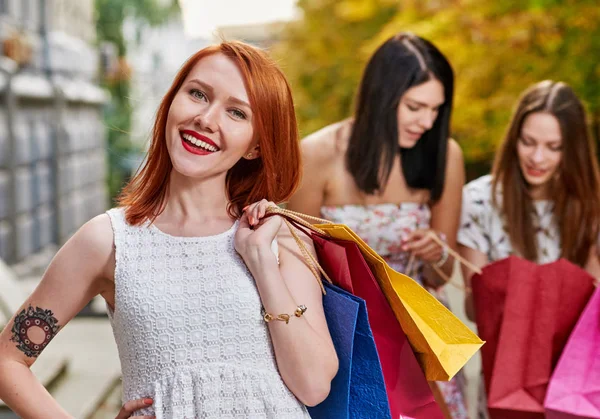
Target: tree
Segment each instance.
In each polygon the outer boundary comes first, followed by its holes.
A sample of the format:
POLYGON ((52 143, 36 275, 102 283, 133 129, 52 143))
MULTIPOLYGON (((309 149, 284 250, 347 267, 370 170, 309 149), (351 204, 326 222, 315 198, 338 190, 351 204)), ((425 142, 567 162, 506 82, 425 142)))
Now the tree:
POLYGON ((327 124, 349 116, 357 84, 368 55, 362 53, 360 46, 363 42, 376 36, 383 26, 393 18, 397 8, 395 1, 385 0, 355 1, 323 0, 299 0, 298 5, 304 13, 304 19, 289 24, 283 35, 284 41, 274 47, 274 52, 280 59, 294 91, 301 131, 307 134, 327 124))
POLYGON ((176 0, 163 1, 159 0, 95 0, 97 38, 100 43, 109 42, 116 46, 118 55, 117 65, 102 75, 103 85, 111 94, 111 102, 106 108, 104 119, 108 129, 108 186, 111 203, 119 193, 130 174, 129 168, 125 167, 120 163, 124 157, 135 151, 130 139, 131 117, 131 105, 129 101, 130 81, 131 70, 126 59, 126 44, 123 32, 123 24, 127 18, 133 18, 140 24, 147 24, 156 25, 163 22, 178 10, 178 4, 176 0))
POLYGON ((517 2, 507 0, 405 0, 400 3, 370 0, 338 1, 340 6, 331 10, 327 1, 300 1, 299 6, 305 11, 304 19, 291 25, 290 35, 279 48, 287 53, 283 56, 293 83, 298 102, 300 122, 311 130, 341 117, 340 107, 346 110, 347 92, 356 90, 364 61, 381 43, 399 31, 411 31, 432 41, 448 56, 456 72, 456 92, 451 134, 461 143, 468 163, 489 162, 498 143, 502 138, 518 96, 530 84, 545 79, 562 80, 571 85, 588 106, 592 129, 598 141, 600 136, 600 62, 597 58, 600 48, 600 10, 595 0, 524 0, 517 2), (348 16, 363 16, 352 23, 364 29, 351 34, 345 47, 350 49, 350 53, 341 51, 342 45, 324 45, 320 52, 307 54, 311 45, 347 23, 348 16), (343 85, 325 90, 319 80, 333 76, 319 73, 330 73, 340 53, 342 66, 349 60, 354 60, 353 72, 337 80, 343 85), (363 19, 375 3, 388 4, 384 19, 363 19), (296 68, 305 57, 311 60, 304 68, 296 68), (309 39, 305 45, 297 40, 302 38, 298 33, 309 39), (310 113, 311 109, 318 109, 319 113, 310 113), (338 13, 341 7, 346 13, 338 13))

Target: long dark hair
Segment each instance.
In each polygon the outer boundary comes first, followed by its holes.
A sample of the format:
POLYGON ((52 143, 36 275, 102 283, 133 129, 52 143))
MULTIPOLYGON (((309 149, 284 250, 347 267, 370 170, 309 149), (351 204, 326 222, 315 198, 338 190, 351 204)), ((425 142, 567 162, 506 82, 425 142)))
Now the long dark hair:
POLYGON ((492 172, 493 180, 493 202, 503 215, 513 248, 524 258, 534 261, 538 260, 538 247, 533 219, 534 209, 528 185, 521 171, 517 151, 517 145, 525 119, 531 114, 539 112, 551 114, 558 120, 561 132, 563 153, 557 175, 552 181, 552 197, 555 206, 554 217, 560 231, 561 249, 561 256, 583 267, 587 260, 590 247, 596 243, 600 226, 600 176, 594 144, 588 132, 584 107, 572 89, 564 83, 547 80, 534 85, 525 91, 518 103, 504 139, 496 156, 492 172), (501 204, 498 198, 501 192, 501 204))
POLYGON ((400 152, 403 174, 409 187, 420 189, 428 189, 431 193, 431 201, 439 200, 443 190, 445 177, 447 144, 449 135, 454 85, 454 75, 451 65, 441 52, 430 42, 413 34, 401 33, 387 40, 371 57, 364 72, 357 96, 354 121, 346 156, 346 165, 360 190, 368 194, 373 194, 382 191, 389 178, 393 166, 396 153, 400 152), (444 88, 445 100, 431 129, 423 134, 415 146, 409 149, 399 147, 398 136, 397 110, 401 97, 410 88, 424 83, 435 78, 441 82, 444 88))

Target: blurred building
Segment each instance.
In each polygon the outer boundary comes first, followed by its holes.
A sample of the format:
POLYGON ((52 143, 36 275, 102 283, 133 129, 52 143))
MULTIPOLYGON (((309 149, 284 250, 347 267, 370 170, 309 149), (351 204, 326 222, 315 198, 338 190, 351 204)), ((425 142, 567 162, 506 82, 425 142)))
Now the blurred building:
POLYGON ((104 211, 107 201, 104 181, 106 172, 105 155, 105 128, 102 122, 102 107, 107 98, 97 81, 98 68, 100 64, 99 54, 95 46, 94 0, 0 0, 0 257, 11 264, 19 263, 61 244, 87 220, 104 211))
POLYGON ((159 26, 141 25, 137 22, 129 20, 125 25, 125 34, 128 42, 127 49, 127 59, 132 69, 131 90, 131 102, 133 110, 131 136, 132 140, 139 145, 145 146, 148 141, 158 106, 162 98, 170 86, 177 72, 186 60, 197 51, 209 44, 209 40, 198 38, 191 39, 185 35, 181 14, 177 14, 159 26))
POLYGON ((226 40, 238 40, 264 48, 268 48, 278 41, 287 22, 270 22, 266 23, 241 25, 236 25, 222 26, 217 29, 218 36, 226 40))

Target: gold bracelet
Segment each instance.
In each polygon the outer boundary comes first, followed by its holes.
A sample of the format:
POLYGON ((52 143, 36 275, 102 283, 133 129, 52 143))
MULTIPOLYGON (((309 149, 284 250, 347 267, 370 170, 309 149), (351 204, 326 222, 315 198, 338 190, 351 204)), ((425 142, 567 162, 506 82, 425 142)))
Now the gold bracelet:
MULTIPOLYGON (((276 316, 265 311, 264 306, 262 309, 262 313, 264 321, 268 323, 273 320, 284 321, 287 325, 292 315, 283 313, 276 316)), ((299 305, 294 312, 294 317, 300 317, 304 314, 307 309, 306 305, 299 305)))

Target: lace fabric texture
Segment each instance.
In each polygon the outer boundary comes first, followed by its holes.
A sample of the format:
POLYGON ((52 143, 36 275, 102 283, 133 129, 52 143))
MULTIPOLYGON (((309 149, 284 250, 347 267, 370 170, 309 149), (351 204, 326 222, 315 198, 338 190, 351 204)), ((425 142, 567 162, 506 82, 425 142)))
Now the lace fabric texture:
POLYGON ((234 248, 233 239, 238 226, 237 221, 227 232, 207 237, 175 237, 162 232, 153 225, 131 226, 127 224, 122 207, 107 211, 113 226, 116 255, 115 286, 115 311, 109 313, 120 356, 123 376, 123 402, 150 396, 155 400, 153 407, 136 412, 140 415, 155 415, 157 419, 170 418, 309 418, 306 409, 286 387, 278 372, 268 330, 261 316, 261 303, 255 282, 243 261, 234 248))

